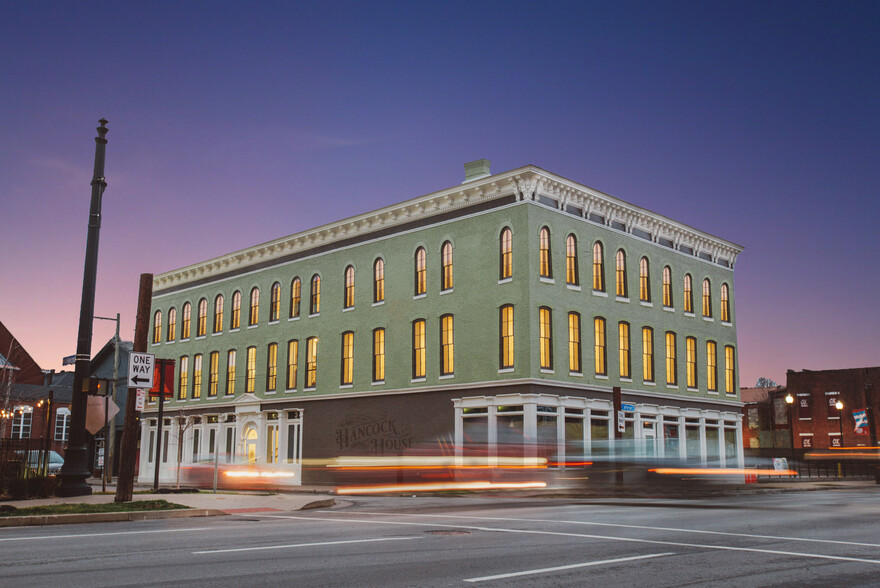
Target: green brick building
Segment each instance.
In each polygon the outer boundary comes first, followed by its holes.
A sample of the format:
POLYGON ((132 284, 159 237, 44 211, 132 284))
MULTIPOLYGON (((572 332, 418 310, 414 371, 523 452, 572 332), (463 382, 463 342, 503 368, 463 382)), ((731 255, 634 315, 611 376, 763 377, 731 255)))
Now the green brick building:
MULTIPOLYGON (((742 247, 533 166, 491 175, 486 159, 466 164, 463 184, 154 277, 150 353, 176 361, 174 398, 165 403, 160 478, 174 479, 180 442, 183 464, 202 460, 219 450, 226 459, 272 465, 294 472, 293 483, 320 481, 320 474, 301 471, 302 459, 349 455, 395 455, 422 443, 486 443, 491 453, 500 445, 570 457, 615 434, 613 390, 619 386, 624 408, 624 437, 648 440, 648 452, 731 466, 743 464, 737 364, 733 269, 742 247)), ((152 481, 156 461, 157 403, 150 402, 142 419, 141 481, 152 481)))

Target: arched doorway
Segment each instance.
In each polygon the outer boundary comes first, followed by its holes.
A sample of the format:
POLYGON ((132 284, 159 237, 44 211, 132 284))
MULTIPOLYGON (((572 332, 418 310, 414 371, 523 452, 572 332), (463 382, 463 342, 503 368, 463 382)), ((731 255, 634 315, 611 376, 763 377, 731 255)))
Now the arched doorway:
POLYGON ((245 432, 244 437, 245 461, 249 464, 256 464, 257 460, 257 453, 258 433, 256 428, 250 425, 245 432))

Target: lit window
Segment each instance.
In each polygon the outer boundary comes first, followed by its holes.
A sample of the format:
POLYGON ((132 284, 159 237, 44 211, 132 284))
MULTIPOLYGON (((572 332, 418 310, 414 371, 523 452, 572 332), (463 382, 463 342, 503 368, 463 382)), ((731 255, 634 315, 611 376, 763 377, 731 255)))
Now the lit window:
POLYGON ((215 333, 222 332, 223 328, 224 314, 224 298, 222 294, 215 298, 214 312, 213 331, 215 333))
POLYGON ((687 388, 696 388, 697 386, 696 346, 696 339, 693 337, 686 337, 686 352, 687 388))
POLYGON ((247 348, 246 363, 246 384, 245 393, 253 393, 255 390, 256 362, 256 347, 251 346, 247 348))
POLYGON ((205 336, 206 332, 207 318, 207 300, 203 297, 198 304, 197 331, 196 336, 200 337, 205 336))
POLYGON ((734 347, 730 346, 725 346, 725 390, 727 394, 736 394, 736 372, 734 347))
POLYGON ((418 319, 412 322, 412 379, 423 378, 426 376, 426 321, 423 319, 418 319))
POLYGON ((708 390, 717 392, 718 389, 717 384, 717 358, 716 343, 713 341, 707 341, 707 386, 708 390))
POLYGON ((297 388, 298 354, 298 340, 290 340, 288 343, 287 370, 287 376, 286 389, 293 390, 297 388))
POLYGON ((307 347, 306 382, 305 384, 307 388, 313 388, 316 386, 317 370, 317 351, 318 337, 311 337, 307 339, 307 347))
POLYGON ((415 268, 414 284, 415 286, 414 291, 415 295, 426 294, 426 252, 424 248, 420 247, 416 250, 414 270, 415 268))
POLYGON ((55 432, 54 437, 55 441, 67 442, 69 438, 70 418, 70 409, 63 407, 57 410, 55 422, 55 432))
POLYGON ((174 341, 176 336, 176 321, 177 313, 175 308, 171 308, 168 312, 168 316, 167 341, 174 341))
POLYGON ((241 291, 237 291, 233 293, 232 302, 232 307, 230 329, 237 329, 240 327, 241 305, 241 291))
POLYGON ((254 287, 250 293, 249 322, 247 323, 251 326, 258 324, 260 296, 260 292, 258 287, 254 287))
POLYGON ((721 318, 720 316, 722 322, 730 322, 730 313, 729 296, 728 285, 725 283, 721 285, 721 318))
POLYGON ((510 228, 506 227, 502 231, 500 237, 500 279, 504 279, 512 277, 512 232, 510 228))
POLYGON ((605 290, 604 252, 602 243, 598 241, 593 245, 593 262, 592 266, 593 286, 594 291, 604 292, 605 290))
POLYGON ((300 317, 301 288, 301 281, 299 277, 295 277, 291 283, 291 293, 289 317, 291 318, 300 317))
POLYGON ((182 324, 181 339, 185 340, 190 338, 191 332, 191 305, 188 301, 182 306, 182 324))
POLYGON ((605 319, 597 316, 594 320, 594 344, 595 366, 595 371, 596 375, 607 375, 606 335, 605 324, 605 319))
POLYGON ((540 277, 552 278, 551 248, 550 239, 550 232, 547 227, 543 227, 540 231, 539 238, 539 261, 540 277))
POLYGON ((209 378, 208 397, 216 397, 218 392, 219 370, 219 352, 215 351, 210 354, 209 363, 209 378))
POLYGON ((629 324, 625 322, 619 322, 619 369, 621 378, 631 378, 631 362, 630 333, 629 324))
POLYGON ((663 306, 671 309, 674 305, 673 303, 672 282, 672 274, 670 266, 664 266, 662 274, 663 286, 663 306))
POLYGON ((346 267, 344 274, 344 295, 343 308, 347 309, 349 308, 353 308, 354 304, 354 286, 355 272, 353 266, 350 265, 346 267))
POLYGON ((269 321, 271 322, 278 321, 280 317, 280 309, 281 287, 280 283, 276 282, 272 285, 270 292, 270 298, 269 321))
POLYGON ((616 258, 616 296, 621 297, 628 297, 628 293, 626 269, 626 254, 622 249, 617 251, 616 258))
POLYGON ((225 394, 230 396, 235 394, 236 368, 236 350, 229 350, 227 354, 227 374, 225 394))
POLYGON ((374 303, 385 301, 385 274, 384 261, 382 258, 378 258, 375 262, 374 267, 374 278, 373 299, 374 303))
POLYGON ((639 265, 639 287, 640 301, 651 302, 650 279, 649 260, 645 257, 641 257, 639 265))
POLYGON ((441 253, 442 279, 442 290, 449 290, 453 288, 453 248, 451 242, 447 241, 442 244, 441 253))
POLYGON ((20 405, 14 407, 13 414, 13 419, 11 439, 29 439, 31 436, 31 431, 33 407, 28 405, 20 405))
POLYGON ((197 399, 201 397, 202 381, 202 369, 203 357, 200 353, 194 356, 193 367, 193 383, 192 398, 197 399))
POLYGON ((277 363, 278 347, 277 343, 269 343, 267 350, 266 391, 276 391, 277 387, 277 363))
POLYGON ((353 362, 354 340, 353 332, 348 332, 342 333, 341 346, 341 358, 340 385, 351 385, 353 382, 353 362))
POLYGON ((312 276, 310 286, 310 306, 309 311, 310 315, 315 315, 320 313, 320 295, 321 279, 319 275, 316 274, 312 276))
POLYGON ((676 334, 672 332, 667 332, 665 336, 666 346, 666 383, 669 385, 677 385, 677 370, 676 347, 676 334))
POLYGON ((441 327, 440 331, 441 339, 441 375, 450 375, 454 373, 454 340, 453 315, 445 315, 440 318, 441 327))
POLYGON ((550 308, 546 307, 539 307, 539 342, 540 364, 540 369, 553 369, 552 331, 552 312, 550 308))
POLYGON ((160 343, 162 339, 162 315, 161 311, 156 311, 154 314, 153 335, 153 339, 152 342, 155 344, 160 343))
POLYGON ((690 274, 686 274, 684 277, 684 312, 689 313, 694 313, 693 299, 692 279, 690 274))
POLYGON ((654 353, 653 330, 649 327, 643 327, 642 332, 643 370, 643 381, 648 382, 655 382, 654 365, 654 353))
POLYGON ((582 370, 581 366, 582 356, 582 352, 580 328, 580 315, 576 312, 570 312, 568 316, 569 338, 569 372, 581 374, 582 370))
POLYGON ((709 278, 703 280, 702 289, 702 313, 704 317, 712 317, 711 288, 709 278))
POLYGON ((182 356, 179 361, 178 384, 178 399, 183 400, 187 399, 188 379, 188 356, 182 356))
POLYGON ((385 328, 378 328, 373 331, 373 382, 383 382, 385 379, 385 328))
POLYGON ((499 315, 500 355, 499 368, 505 369, 514 367, 514 310, 513 305, 508 304, 501 307, 499 315))
POLYGON ((577 252, 577 241, 575 235, 569 235, 566 239, 566 278, 567 284, 574 285, 579 285, 579 274, 577 252))

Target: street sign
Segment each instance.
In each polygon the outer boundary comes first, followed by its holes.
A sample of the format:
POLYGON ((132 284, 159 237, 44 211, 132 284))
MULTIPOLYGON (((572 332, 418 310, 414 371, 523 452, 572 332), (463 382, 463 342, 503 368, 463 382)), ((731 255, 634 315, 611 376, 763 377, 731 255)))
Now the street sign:
POLYGON ((136 391, 136 403, 135 410, 142 413, 145 407, 146 395, 146 389, 142 388, 137 388, 136 391))
POLYGON ((617 427, 619 432, 625 432, 625 412, 622 410, 617 412, 617 427))
POLYGON ((69 356, 64 356, 62 360, 62 365, 74 365, 76 362, 76 355, 71 355, 69 356))
POLYGON ((856 434, 865 435, 869 435, 869 428, 867 414, 867 410, 863 409, 858 411, 853 411, 853 417, 855 425, 854 432, 856 434))
POLYGON ((626 403, 622 403, 621 406, 621 410, 627 412, 635 412, 635 405, 626 403))
POLYGON ((129 359, 128 380, 128 387, 133 388, 147 388, 153 386, 154 378, 155 354, 132 352, 129 359))

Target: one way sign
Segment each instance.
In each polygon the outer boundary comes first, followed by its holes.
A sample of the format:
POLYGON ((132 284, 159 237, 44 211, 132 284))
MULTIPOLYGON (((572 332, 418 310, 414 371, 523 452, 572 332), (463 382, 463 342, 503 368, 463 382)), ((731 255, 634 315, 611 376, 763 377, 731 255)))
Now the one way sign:
POLYGON ((128 376, 129 380, 128 387, 133 388, 152 388, 154 379, 155 355, 146 353, 132 352, 130 356, 128 376))

